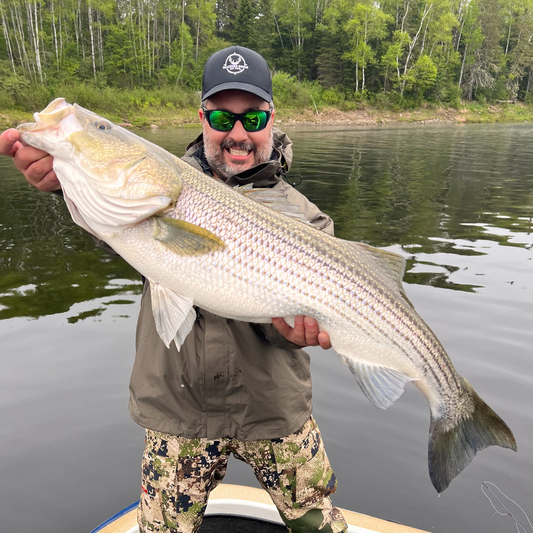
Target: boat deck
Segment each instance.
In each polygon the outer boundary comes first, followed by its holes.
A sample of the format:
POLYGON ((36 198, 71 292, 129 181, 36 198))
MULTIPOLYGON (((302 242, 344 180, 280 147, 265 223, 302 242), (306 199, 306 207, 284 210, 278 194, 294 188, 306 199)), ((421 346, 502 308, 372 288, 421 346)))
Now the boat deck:
MULTIPOLYGON (((211 493, 206 511, 205 517, 199 533, 222 533, 239 531, 239 533, 281 533, 287 531, 268 493, 261 489, 229 484, 221 484, 211 493)), ((428 533, 421 530, 344 509, 341 509, 349 525, 349 533, 428 533)), ((119 513, 97 528, 90 533, 139 533, 136 518, 136 503, 119 513)))

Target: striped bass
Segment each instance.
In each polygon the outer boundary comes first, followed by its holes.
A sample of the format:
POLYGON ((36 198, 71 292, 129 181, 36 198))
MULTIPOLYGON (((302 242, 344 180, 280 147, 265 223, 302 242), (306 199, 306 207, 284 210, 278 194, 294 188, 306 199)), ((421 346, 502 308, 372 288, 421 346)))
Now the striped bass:
POLYGON ((23 142, 51 153, 69 211, 77 224, 108 244, 149 281, 157 330, 167 347, 174 341, 179 349, 195 321, 194 305, 227 318, 260 323, 270 322, 272 317, 284 317, 289 324, 297 314, 316 318, 320 330, 328 332, 333 347, 349 368, 366 396, 377 407, 384 410, 400 397, 407 382, 413 382, 428 400, 431 415, 428 462, 431 481, 439 493, 446 489, 454 477, 466 467, 478 451, 494 444, 517 451, 511 430, 455 370, 441 343, 413 308, 401 287, 406 263, 402 256, 361 244, 335 238, 298 219, 284 198, 271 189, 235 189, 203 174, 161 148, 76 105, 57 98, 43 112, 34 114, 35 122, 19 126, 23 142))

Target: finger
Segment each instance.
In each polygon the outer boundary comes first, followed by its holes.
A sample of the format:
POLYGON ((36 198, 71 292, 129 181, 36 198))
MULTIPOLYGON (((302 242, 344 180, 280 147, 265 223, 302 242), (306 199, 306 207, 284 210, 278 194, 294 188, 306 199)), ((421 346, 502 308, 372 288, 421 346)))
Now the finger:
POLYGON ((48 190, 48 184, 55 179, 57 185, 60 185, 53 170, 53 157, 48 155, 34 162, 23 172, 28 182, 40 190, 48 190))
POLYGON ((29 146, 25 146, 18 150, 15 156, 15 164, 24 175, 29 183, 42 191, 50 192, 61 188, 59 181, 53 168, 53 157, 47 153, 29 146))
POLYGON ((292 328, 286 323, 284 319, 279 317, 274 317, 276 318, 272 318, 272 323, 278 332, 282 335, 287 338, 288 335, 290 335, 292 328))
POLYGON ((305 320, 303 316, 299 315, 295 316, 294 323, 294 327, 292 332, 292 336, 291 340, 292 342, 301 346, 306 346, 306 341, 305 320))
POLYGON ((331 344, 330 338, 328 333, 324 331, 322 331, 318 333, 318 341, 321 348, 325 350, 331 349, 332 345, 331 344))
POLYGON ((318 324, 316 320, 310 317, 305 317, 305 341, 308 346, 315 346, 319 344, 318 339, 318 335, 319 331, 318 324))
POLYGON ((10 156, 13 157, 17 151, 17 150, 23 146, 20 142, 20 134, 17 130, 13 129, 8 129, 0 134, 0 155, 10 156))
POLYGON ((56 191, 61 189, 61 185, 54 170, 51 170, 39 181, 34 186, 41 191, 45 192, 49 192, 56 191))
POLYGON ((23 146, 17 150, 14 156, 16 165, 19 170, 24 173, 35 163, 42 160, 48 160, 49 167, 43 175, 42 177, 51 170, 52 166, 53 158, 46 152, 30 146, 23 146))

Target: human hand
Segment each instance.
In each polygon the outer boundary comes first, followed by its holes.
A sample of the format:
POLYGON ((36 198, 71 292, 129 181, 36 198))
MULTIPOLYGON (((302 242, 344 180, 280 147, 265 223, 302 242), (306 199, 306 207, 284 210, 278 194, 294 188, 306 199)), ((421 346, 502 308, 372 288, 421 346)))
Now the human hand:
POLYGON ((25 177, 27 181, 41 191, 49 192, 61 189, 60 184, 52 167, 53 163, 53 157, 49 154, 43 151, 30 146, 24 146, 20 139, 20 133, 15 129, 9 129, 0 134, 0 155, 12 156, 16 166, 22 173, 25 177))
POLYGON ((295 316, 294 328, 290 327, 283 318, 272 318, 272 323, 279 333, 285 337, 289 341, 302 347, 311 346, 319 346, 326 350, 332 348, 329 335, 326 331, 319 332, 317 320, 307 316, 295 316))

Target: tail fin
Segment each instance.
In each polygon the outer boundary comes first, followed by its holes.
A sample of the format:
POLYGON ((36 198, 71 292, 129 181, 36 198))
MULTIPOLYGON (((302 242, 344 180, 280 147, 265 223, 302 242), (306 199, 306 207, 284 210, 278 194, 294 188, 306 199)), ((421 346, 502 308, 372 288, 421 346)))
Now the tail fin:
POLYGON ((492 445, 496 445, 516 451, 516 441, 510 429, 500 417, 479 397, 472 387, 465 379, 461 378, 465 393, 472 397, 473 405, 473 411, 465 414, 450 428, 450 420, 431 418, 428 461, 430 478, 437 492, 441 493, 448 487, 450 483, 473 459, 477 451, 492 445))

